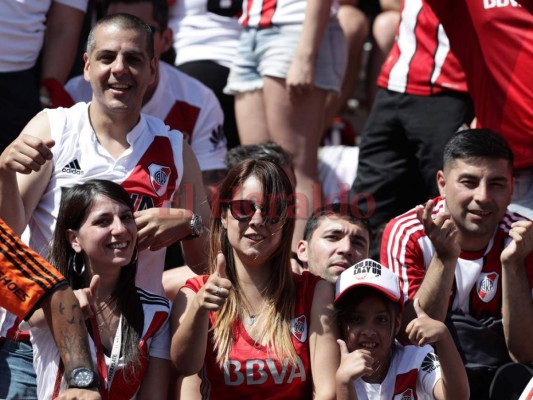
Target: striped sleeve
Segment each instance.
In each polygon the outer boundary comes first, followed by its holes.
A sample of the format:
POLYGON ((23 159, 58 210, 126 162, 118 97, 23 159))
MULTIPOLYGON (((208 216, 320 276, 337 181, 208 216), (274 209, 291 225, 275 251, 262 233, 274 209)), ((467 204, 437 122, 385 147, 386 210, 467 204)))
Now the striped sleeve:
POLYGON ((61 285, 66 284, 65 278, 37 253, 24 244, 0 218, 0 305, 17 316, 25 318, 35 309, 42 297, 61 285))
POLYGON ((419 239, 425 235, 422 224, 418 221, 415 209, 390 221, 387 225, 383 234, 380 258, 383 265, 390 269, 399 277, 400 285, 405 301, 413 298, 420 287, 424 278, 425 270, 424 254, 419 244, 419 239))

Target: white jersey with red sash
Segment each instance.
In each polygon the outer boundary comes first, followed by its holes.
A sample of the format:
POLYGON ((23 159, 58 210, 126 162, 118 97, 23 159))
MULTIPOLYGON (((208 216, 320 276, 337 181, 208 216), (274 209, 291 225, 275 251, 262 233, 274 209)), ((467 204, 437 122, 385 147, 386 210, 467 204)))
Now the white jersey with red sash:
POLYGON ((432 347, 428 345, 422 347, 418 347, 413 345, 403 346, 396 342, 393 349, 391 362, 386 376, 381 384, 373 384, 365 382, 362 378, 357 379, 354 383, 357 394, 358 400, 412 400, 433 399, 433 389, 435 385, 441 378, 441 369, 439 360, 432 347))
MULTIPOLYGON (((511 239, 508 235, 512 222, 527 218, 508 211, 501 220, 490 242, 486 248, 478 252, 461 252, 455 271, 455 278, 450 299, 450 309, 454 311, 461 311, 476 318, 491 317, 501 317, 502 291, 502 269, 500 258, 503 249, 510 243, 511 239)), ((399 277, 405 301, 414 297, 420 287, 435 250, 416 214, 416 208, 388 222, 383 235, 381 251, 381 263, 394 271, 399 277)), ((533 288, 533 254, 526 259, 526 266, 530 287, 533 288)), ((438 196, 434 201, 433 218, 440 211, 445 208, 445 200, 438 196)))
MULTIPOLYGON (((47 247, 53 236, 61 199, 62 189, 93 179, 103 179, 110 180, 122 185, 132 197, 136 211, 156 207, 169 206, 171 198, 178 188, 183 174, 182 146, 183 138, 180 132, 170 131, 160 119, 142 114, 139 122, 128 134, 129 148, 116 160, 100 145, 89 121, 88 104, 79 103, 70 108, 47 109, 52 134, 55 144, 52 148, 54 166, 50 181, 32 215, 28 227, 22 237, 29 246, 46 257, 47 247)), ((139 255, 136 285, 159 295, 164 295, 161 278, 164 267, 165 249, 155 251, 144 250, 139 255)), ((0 336, 16 340, 29 340, 29 333, 17 331, 20 319, 2 309, 0 313, 0 336)))
MULTIPOLYGON (((191 147, 202 171, 221 169, 226 169, 225 158, 227 151, 226 139, 222 127, 224 118, 222 110, 218 101, 212 90, 207 87, 197 80, 189 76, 166 63, 159 61, 159 81, 157 87, 149 101, 143 105, 142 113, 160 118, 172 129, 180 131, 191 147)), ((69 80, 65 86, 65 89, 75 102, 90 102, 92 98, 92 89, 89 82, 85 81, 82 75, 69 80)))
MULTIPOLYGON (((312 383, 309 344, 309 330, 312 303, 317 282, 321 279, 305 271, 302 275, 293 275, 296 282, 298 296, 295 306, 294 318, 291 322, 291 336, 297 355, 295 365, 291 365, 287 358, 281 362, 264 346, 255 343, 246 331, 241 321, 235 322, 235 330, 236 336, 228 360, 221 369, 216 360, 216 354, 212 346, 212 334, 209 335, 204 367, 199 374, 202 380, 201 389, 202 398, 215 400, 244 398, 248 399, 291 400, 312 398, 312 383)), ((207 275, 188 280, 186 286, 196 292, 206 283, 207 275)), ((210 313, 210 322, 212 325, 214 316, 210 313)))
MULTIPOLYGON (((147 370, 150 357, 169 359, 170 337, 169 322, 170 302, 165 298, 137 288, 137 292, 144 311, 144 323, 141 340, 139 346, 141 364, 136 378, 124 379, 124 360, 121 354, 113 364, 113 352, 109 355, 104 353, 94 334, 89 337, 90 348, 94 365, 98 371, 101 383, 106 377, 111 378, 107 385, 107 393, 103 393, 102 399, 115 400, 128 400, 134 398, 142 382, 143 377, 147 370)), ((62 363, 50 329, 46 326, 41 328, 31 327, 31 338, 34 354, 34 366, 37 376, 37 391, 39 400, 49 400, 54 399, 63 391, 67 389, 68 385, 63 375, 62 363)))

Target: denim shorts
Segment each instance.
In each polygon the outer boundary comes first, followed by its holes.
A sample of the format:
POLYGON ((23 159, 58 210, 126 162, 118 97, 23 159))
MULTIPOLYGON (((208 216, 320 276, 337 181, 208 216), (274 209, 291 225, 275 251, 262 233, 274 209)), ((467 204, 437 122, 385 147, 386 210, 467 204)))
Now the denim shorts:
MULTIPOLYGON (((263 29, 248 28, 242 32, 236 58, 233 63, 224 92, 231 95, 238 93, 261 89, 263 85, 262 77, 266 76, 285 79, 296 50, 302 29, 302 25, 278 25, 263 29)), ((344 35, 336 17, 332 17, 329 21, 327 29, 324 35, 316 57, 314 84, 319 88, 339 93, 344 76, 346 65, 346 54, 347 50, 344 35)))
POLYGON ((37 400, 37 391, 36 374, 33 367, 33 352, 31 343, 28 341, 17 341, 3 338, 0 342, 0 399, 14 399, 37 400))

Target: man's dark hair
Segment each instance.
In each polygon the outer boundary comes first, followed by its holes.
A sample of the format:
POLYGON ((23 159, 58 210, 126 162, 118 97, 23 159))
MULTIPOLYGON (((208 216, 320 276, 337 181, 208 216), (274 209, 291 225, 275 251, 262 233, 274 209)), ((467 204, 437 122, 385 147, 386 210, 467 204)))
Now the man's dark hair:
POLYGON ((241 145, 228 150, 225 160, 229 170, 244 160, 253 159, 259 159, 273 162, 282 167, 286 167, 293 171, 294 171, 294 167, 291 156, 279 145, 271 141, 268 141, 263 143, 250 145, 241 145))
POLYGON ((144 34, 146 38, 146 49, 150 59, 154 58, 154 42, 152 30, 144 21, 130 14, 120 13, 106 16, 97 21, 93 28, 91 30, 88 37, 86 50, 89 57, 94 49, 96 42, 95 33, 98 27, 108 25, 114 25, 125 30, 132 30, 144 34))
POLYGON ((105 8, 106 12, 111 4, 129 4, 152 3, 152 15, 153 19, 160 25, 156 28, 165 29, 168 27, 169 11, 168 0, 105 0, 105 8))
POLYGON ((513 152, 503 137, 490 129, 472 129, 459 132, 449 140, 444 149, 443 166, 451 164, 457 159, 480 158, 486 158, 503 159, 507 160, 512 168, 514 157, 513 152))
POLYGON ((323 206, 314 211, 307 221, 304 229, 303 240, 309 241, 320 223, 320 220, 325 217, 336 217, 344 219, 355 225, 357 225, 368 231, 370 238, 371 235, 369 223, 367 219, 362 218, 355 216, 352 212, 350 204, 344 203, 331 203, 323 206))

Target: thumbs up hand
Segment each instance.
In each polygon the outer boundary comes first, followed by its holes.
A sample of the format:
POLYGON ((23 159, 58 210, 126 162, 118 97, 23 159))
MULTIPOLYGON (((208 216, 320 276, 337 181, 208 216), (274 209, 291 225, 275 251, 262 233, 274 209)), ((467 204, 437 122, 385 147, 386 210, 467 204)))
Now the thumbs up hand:
POLYGON ((413 304, 417 317, 408 324, 406 328, 406 332, 410 341, 415 345, 420 346, 439 342, 447 332, 447 329, 443 322, 431 318, 423 309, 420 305, 418 298, 415 298, 413 304))
POLYGON ((370 351, 365 349, 357 349, 350 353, 345 342, 339 338, 337 342, 339 346, 341 357, 340 365, 337 370, 336 377, 337 382, 341 384, 347 384, 363 376, 371 375, 374 371, 373 367, 374 361, 370 351))
POLYGON ((216 261, 216 266, 215 270, 208 279, 206 283, 198 293, 196 297, 199 307, 211 311, 218 311, 222 307, 229 295, 232 287, 231 281, 227 278, 226 271, 226 261, 223 253, 218 253, 216 261))

